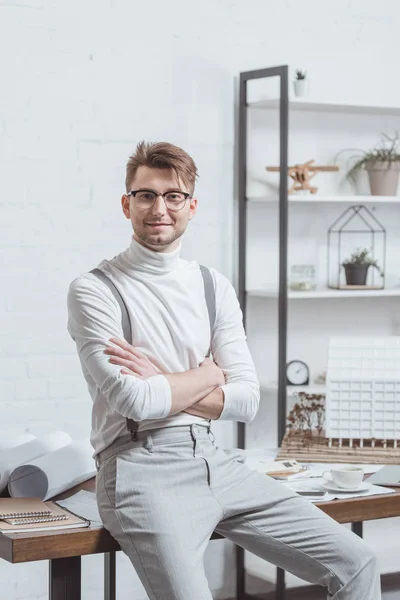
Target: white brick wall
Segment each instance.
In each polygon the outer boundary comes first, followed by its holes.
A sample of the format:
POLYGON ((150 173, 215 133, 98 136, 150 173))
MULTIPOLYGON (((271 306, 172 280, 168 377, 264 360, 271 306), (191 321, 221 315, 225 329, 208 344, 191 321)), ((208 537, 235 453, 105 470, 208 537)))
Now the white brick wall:
MULTIPOLYGON (((95 266, 103 258, 115 255, 129 244, 130 227, 120 211, 126 159, 140 139, 173 141, 192 153, 199 166, 199 212, 186 237, 183 255, 214 266, 232 278, 236 247, 233 243, 234 204, 233 195, 235 77, 240 71, 286 63, 309 70, 315 95, 399 103, 398 64, 400 14, 396 0, 331 2, 254 0, 247 2, 224 0, 179 0, 144 2, 128 0, 98 0, 55 2, 48 0, 0 1, 1 92, 0 97, 0 167, 1 171, 0 224, 0 433, 21 429, 38 434, 61 427, 77 438, 89 434, 90 402, 72 343, 67 334, 65 301, 68 284, 75 276, 95 266)), ((0 594, 8 600, 44 600, 47 587, 46 564, 9 565, 3 562, 0 566, 0 594)), ((215 542, 207 551, 206 566, 214 596, 220 598, 234 595, 233 550, 226 542, 215 542)), ((146 598, 127 559, 118 557, 118 599, 146 598)), ((101 596, 100 557, 84 558, 84 598, 96 600, 101 596)), ((230 425, 219 429, 229 444, 234 430, 230 425)))

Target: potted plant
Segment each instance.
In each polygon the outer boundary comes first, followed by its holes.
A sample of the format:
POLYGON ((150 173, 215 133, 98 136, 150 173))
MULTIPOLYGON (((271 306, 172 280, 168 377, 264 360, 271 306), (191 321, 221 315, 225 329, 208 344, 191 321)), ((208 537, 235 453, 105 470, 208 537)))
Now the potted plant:
POLYGON ((369 251, 366 249, 357 249, 357 251, 352 254, 350 258, 344 260, 341 264, 345 271, 346 281, 347 285, 366 285, 368 270, 370 266, 371 266, 377 269, 381 277, 385 275, 377 263, 377 260, 369 256, 369 251))
POLYGON ((381 140, 379 144, 370 150, 365 151, 357 149, 358 154, 353 157, 357 159, 346 175, 354 184, 360 169, 365 169, 368 173, 371 195, 384 196, 393 196, 397 195, 398 183, 400 167, 400 161, 399 134, 397 131, 393 137, 386 134, 381 134, 381 140))
POLYGON ((298 97, 305 96, 307 95, 308 87, 308 82, 306 77, 307 75, 306 71, 303 71, 298 69, 295 73, 294 88, 295 96, 298 97))

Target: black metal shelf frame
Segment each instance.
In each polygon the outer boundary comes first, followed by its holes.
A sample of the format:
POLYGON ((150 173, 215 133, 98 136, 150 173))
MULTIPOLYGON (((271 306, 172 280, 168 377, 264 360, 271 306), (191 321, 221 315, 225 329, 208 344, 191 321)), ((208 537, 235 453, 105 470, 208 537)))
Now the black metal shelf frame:
MULTIPOLYGON (((278 304, 278 446, 280 444, 285 432, 286 418, 286 372, 287 318, 287 259, 288 237, 288 139, 289 117, 288 78, 288 65, 245 72, 240 73, 238 141, 238 192, 239 198, 238 209, 239 213, 238 222, 239 249, 238 256, 238 296, 243 315, 244 323, 246 327, 246 257, 247 235, 247 126, 248 114, 247 83, 252 80, 279 77, 280 81, 279 120, 279 154, 280 158, 279 201, 279 281, 278 304)), ((240 547, 236 548, 236 588, 237 600, 244 600, 249 597, 245 590, 245 577, 244 550, 240 547)), ((276 599, 283 600, 285 591, 284 571, 278 568, 277 575, 276 599)), ((245 448, 245 423, 239 423, 237 433, 238 447, 245 448)))

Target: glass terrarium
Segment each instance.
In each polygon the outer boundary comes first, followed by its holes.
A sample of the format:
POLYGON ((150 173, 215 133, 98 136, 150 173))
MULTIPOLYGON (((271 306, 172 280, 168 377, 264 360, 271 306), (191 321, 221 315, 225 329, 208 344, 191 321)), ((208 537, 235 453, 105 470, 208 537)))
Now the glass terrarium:
POLYGON ((289 289, 293 291, 310 291, 316 289, 316 279, 315 266, 307 264, 296 264, 291 266, 289 278, 289 289))
POLYGON ((365 205, 355 205, 347 208, 331 226, 328 231, 327 275, 329 288, 348 290, 364 290, 383 289, 385 285, 386 239, 386 230, 365 205))

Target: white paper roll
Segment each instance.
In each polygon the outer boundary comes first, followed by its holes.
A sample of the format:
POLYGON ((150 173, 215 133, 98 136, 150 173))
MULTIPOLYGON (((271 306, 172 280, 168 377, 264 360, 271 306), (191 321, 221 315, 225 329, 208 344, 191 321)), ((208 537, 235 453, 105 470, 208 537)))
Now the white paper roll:
POLYGON ((72 442, 71 437, 67 433, 60 431, 54 431, 40 438, 36 438, 19 446, 5 450, 0 453, 0 493, 7 487, 9 478, 12 471, 16 468, 31 461, 36 459, 41 456, 65 446, 72 442))
POLYGON ((11 497, 37 497, 46 500, 95 476, 96 472, 95 462, 92 456, 93 448, 88 440, 73 442, 63 447, 20 466, 12 472, 9 480, 8 489, 11 497))
POLYGON ((35 435, 25 432, 17 435, 1 435, 0 442, 0 453, 6 450, 23 444, 35 439, 35 435))

